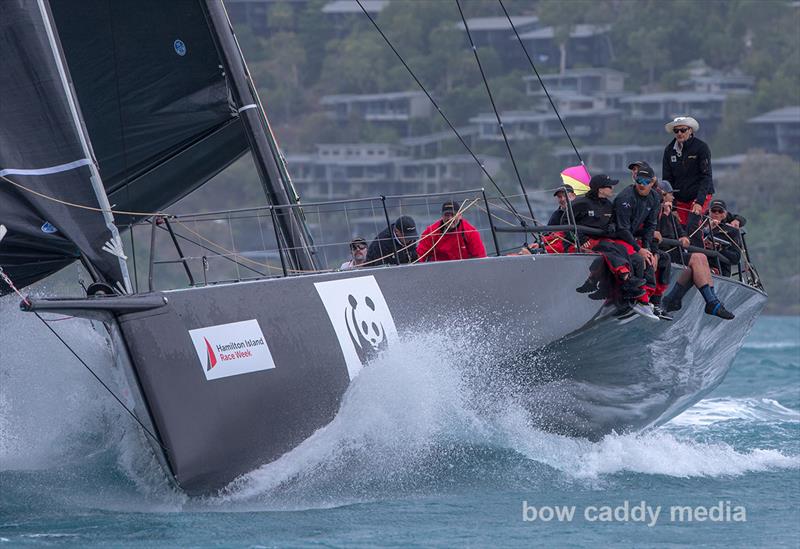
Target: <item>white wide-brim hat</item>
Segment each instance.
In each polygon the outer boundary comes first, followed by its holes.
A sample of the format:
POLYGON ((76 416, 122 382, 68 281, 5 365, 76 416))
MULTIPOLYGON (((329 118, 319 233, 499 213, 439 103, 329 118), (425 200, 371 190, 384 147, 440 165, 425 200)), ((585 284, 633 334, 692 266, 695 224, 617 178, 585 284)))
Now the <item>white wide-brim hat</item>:
POLYGON ((665 126, 666 132, 672 134, 675 126, 687 126, 691 128, 695 132, 699 130, 699 124, 697 120, 692 117, 688 116, 680 116, 675 118, 669 122, 665 126))

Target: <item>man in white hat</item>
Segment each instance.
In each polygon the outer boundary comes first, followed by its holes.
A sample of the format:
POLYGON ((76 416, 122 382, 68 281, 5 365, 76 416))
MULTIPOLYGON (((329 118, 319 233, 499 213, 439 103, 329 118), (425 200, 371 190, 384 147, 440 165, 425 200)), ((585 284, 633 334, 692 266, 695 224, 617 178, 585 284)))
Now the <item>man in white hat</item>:
POLYGON ((691 234, 699 223, 701 214, 706 212, 714 192, 710 154, 710 149, 707 144, 694 136, 700 127, 697 120, 689 116, 678 116, 664 126, 666 131, 675 136, 665 149, 662 164, 662 179, 670 182, 675 191, 675 209, 682 224, 689 227, 691 234))

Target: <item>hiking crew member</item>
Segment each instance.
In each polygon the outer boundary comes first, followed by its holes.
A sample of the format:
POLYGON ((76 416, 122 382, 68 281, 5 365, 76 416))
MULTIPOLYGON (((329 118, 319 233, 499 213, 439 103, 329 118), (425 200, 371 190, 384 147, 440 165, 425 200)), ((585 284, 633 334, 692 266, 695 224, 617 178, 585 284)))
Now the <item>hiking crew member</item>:
POLYGON ((672 187, 668 181, 660 181, 659 186, 662 196, 661 208, 658 221, 658 228, 654 235, 654 239, 660 243, 664 239, 669 239, 679 241, 679 246, 673 248, 667 253, 671 262, 679 264, 686 264, 690 255, 684 250, 691 244, 684 228, 680 223, 677 214, 673 208, 674 198, 672 187))
POLYGON ((656 296, 656 304, 667 286, 663 279, 658 280, 655 272, 658 267, 658 254, 653 252, 654 234, 657 227, 660 208, 660 197, 658 191, 652 192, 657 180, 653 171, 649 166, 639 166, 637 170, 636 182, 622 191, 614 200, 614 221, 616 225, 617 236, 627 244, 629 252, 635 256, 631 258, 635 273, 639 276, 638 267, 640 260, 644 269, 645 287, 649 302, 651 297, 656 296))
POLYGON ((459 202, 449 201, 442 204, 442 217, 425 229, 417 245, 416 252, 421 261, 443 261, 486 257, 486 252, 479 233, 477 229, 461 216, 459 202))
POLYGON ((741 253, 740 249, 742 245, 740 231, 733 226, 726 223, 726 219, 730 217, 726 204, 723 200, 715 199, 710 204, 709 213, 711 230, 709 235, 706 229, 705 239, 708 248, 715 249, 729 261, 729 263, 720 262, 720 274, 724 276, 731 276, 731 270, 733 265, 738 265, 741 258, 741 253))
POLYGON ((670 182, 675 191, 675 207, 682 225, 687 226, 690 236, 699 225, 700 216, 706 212, 714 191, 710 147, 694 135, 699 128, 699 123, 694 118, 687 116, 680 116, 665 125, 665 130, 675 136, 665 149, 662 164, 662 179, 670 182))
POLYGON ((576 223, 582 226, 600 229, 606 232, 606 236, 593 236, 582 239, 580 246, 582 251, 592 251, 601 254, 602 258, 591 264, 589 276, 582 286, 575 290, 581 293, 591 293, 589 297, 595 299, 604 299, 616 293, 623 299, 632 299, 641 298, 645 293, 641 287, 643 279, 632 276, 632 269, 627 250, 623 243, 613 239, 616 230, 612 224, 613 204, 609 199, 613 192, 613 188, 619 181, 602 174, 591 178, 589 192, 572 202, 572 207, 576 223), (604 275, 604 265, 613 274, 618 286, 617 293, 609 282, 609 277, 604 275))
POLYGON ((409 216, 400 216, 391 227, 385 229, 377 235, 375 239, 368 248, 367 259, 364 266, 373 266, 395 264, 403 264, 411 263, 417 261, 417 255, 414 243, 418 237, 414 220, 409 216))

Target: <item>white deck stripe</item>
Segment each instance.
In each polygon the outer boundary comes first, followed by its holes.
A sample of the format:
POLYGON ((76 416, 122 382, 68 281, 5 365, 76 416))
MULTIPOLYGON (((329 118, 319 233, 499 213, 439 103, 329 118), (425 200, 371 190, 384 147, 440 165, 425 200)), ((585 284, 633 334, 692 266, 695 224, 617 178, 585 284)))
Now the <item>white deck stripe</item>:
POLYGON ((88 165, 93 162, 89 159, 86 158, 64 164, 44 168, 34 169, 21 169, 11 168, 0 170, 0 176, 13 175, 31 176, 32 175, 44 175, 62 172, 74 169, 79 167, 88 165))

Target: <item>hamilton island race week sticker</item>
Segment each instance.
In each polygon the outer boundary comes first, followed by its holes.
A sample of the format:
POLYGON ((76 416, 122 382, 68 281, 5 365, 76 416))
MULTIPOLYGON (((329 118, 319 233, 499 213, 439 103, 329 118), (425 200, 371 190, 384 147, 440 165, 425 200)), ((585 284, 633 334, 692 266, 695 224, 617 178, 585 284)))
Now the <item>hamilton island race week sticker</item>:
POLYGON ((243 321, 188 330, 206 379, 211 380, 276 368, 273 359, 257 319, 243 321))

